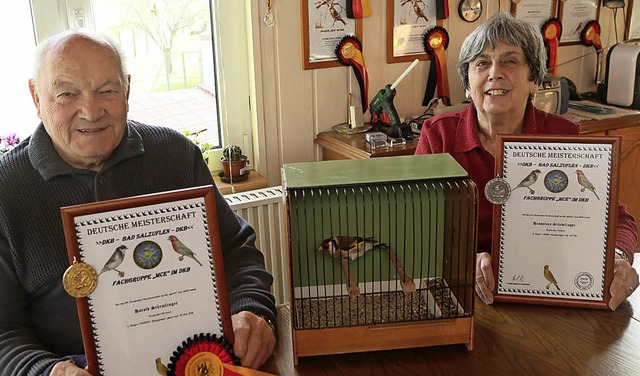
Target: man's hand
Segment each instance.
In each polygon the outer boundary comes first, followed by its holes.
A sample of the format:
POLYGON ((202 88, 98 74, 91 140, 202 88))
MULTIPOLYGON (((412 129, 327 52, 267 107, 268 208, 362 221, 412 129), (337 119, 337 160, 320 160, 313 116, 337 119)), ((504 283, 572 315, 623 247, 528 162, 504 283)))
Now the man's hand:
POLYGON ((256 369, 263 365, 273 353, 276 341, 275 334, 270 325, 262 318, 248 311, 242 311, 232 316, 232 323, 234 334, 234 341, 233 352, 240 358, 242 366, 256 369))
POLYGON ((80 368, 76 365, 70 360, 62 361, 57 363, 51 370, 48 376, 92 376, 87 370, 80 368))
POLYGON ((639 284, 639 277, 637 271, 626 261, 616 256, 614 267, 614 276, 610 288, 611 297, 609 301, 609 308, 615 311, 622 302, 635 291, 639 284))
POLYGON ((495 281, 493 276, 491 256, 486 252, 476 254, 476 279, 475 290, 478 295, 486 304, 493 304, 493 296, 492 292, 495 287, 495 281))

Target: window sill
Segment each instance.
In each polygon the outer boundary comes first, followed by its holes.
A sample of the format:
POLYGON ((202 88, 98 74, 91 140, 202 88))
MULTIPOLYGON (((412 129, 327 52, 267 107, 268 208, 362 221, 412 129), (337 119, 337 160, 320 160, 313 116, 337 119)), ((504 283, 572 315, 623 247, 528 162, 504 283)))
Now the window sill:
POLYGON ((257 189, 265 188, 268 186, 268 182, 266 178, 262 176, 255 171, 251 170, 247 179, 241 182, 234 183, 232 188, 232 184, 228 183, 222 182, 219 176, 215 173, 212 174, 217 187, 223 195, 242 192, 257 189))

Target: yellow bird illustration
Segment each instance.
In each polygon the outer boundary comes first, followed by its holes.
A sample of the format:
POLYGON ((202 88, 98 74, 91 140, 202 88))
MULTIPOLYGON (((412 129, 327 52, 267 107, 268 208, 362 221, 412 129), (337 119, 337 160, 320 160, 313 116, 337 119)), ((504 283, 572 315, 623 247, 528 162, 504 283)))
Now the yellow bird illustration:
POLYGON ((162 363, 161 358, 156 358, 155 362, 156 366, 157 373, 163 376, 166 376, 168 370, 166 366, 162 363))
POLYGON ((544 268, 544 275, 545 279, 550 282, 546 285, 546 289, 548 290, 552 284, 559 290, 561 290, 560 289, 554 276, 550 270, 549 265, 545 265, 544 268))

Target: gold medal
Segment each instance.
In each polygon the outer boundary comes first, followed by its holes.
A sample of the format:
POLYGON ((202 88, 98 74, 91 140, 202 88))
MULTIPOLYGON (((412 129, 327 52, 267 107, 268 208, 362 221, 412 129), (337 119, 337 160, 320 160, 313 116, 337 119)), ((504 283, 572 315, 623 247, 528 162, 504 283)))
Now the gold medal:
POLYGON ((434 50, 440 47, 443 43, 443 37, 439 33, 435 33, 434 35, 429 38, 429 43, 432 49, 434 49, 434 50))
POLYGON ((187 363, 185 367, 185 376, 197 376, 201 375, 218 376, 222 376, 224 373, 224 367, 222 362, 218 356, 213 353, 204 351, 205 352, 200 352, 192 356, 187 363))
POLYGON ((97 273, 93 267, 83 262, 77 262, 74 256, 73 266, 72 264, 65 272, 63 276, 63 287, 68 294, 76 298, 81 298, 89 295, 96 289, 98 278, 97 273))
POLYGON ((353 44, 354 43, 345 43, 341 50, 343 57, 350 59, 354 57, 356 48, 353 44))

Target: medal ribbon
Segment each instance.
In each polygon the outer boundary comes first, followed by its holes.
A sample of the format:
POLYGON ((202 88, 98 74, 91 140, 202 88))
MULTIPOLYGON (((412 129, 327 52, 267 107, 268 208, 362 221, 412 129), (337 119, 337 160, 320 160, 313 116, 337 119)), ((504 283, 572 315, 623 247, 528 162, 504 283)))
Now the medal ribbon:
POLYGON ((369 0, 347 0, 346 9, 347 17, 353 19, 360 19, 371 15, 371 6, 369 0))
POLYGON ((345 65, 351 65, 360 87, 362 106, 363 112, 366 112, 368 108, 368 74, 362 50, 361 43, 357 37, 353 36, 344 36, 336 48, 336 54, 340 62, 345 65))
POLYGON ((559 40, 562 33, 562 27, 560 21, 556 18, 552 18, 545 22, 542 27, 542 33, 544 41, 548 44, 549 48, 548 52, 549 56, 547 67, 550 74, 556 75, 557 71, 558 60, 557 56, 559 44, 559 40))
POLYGON ((437 89, 438 97, 443 98, 443 103, 449 105, 450 95, 448 79, 448 72, 446 54, 446 48, 448 47, 449 39, 448 32, 442 27, 436 26, 428 30, 423 38, 423 42, 426 52, 432 57, 432 61, 429 74, 430 81, 427 86, 423 100, 423 104, 428 103, 433 95, 433 84, 431 79, 433 75, 434 68, 437 84, 437 89))

